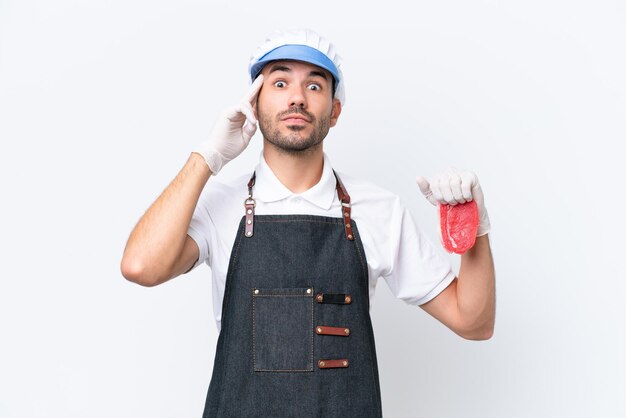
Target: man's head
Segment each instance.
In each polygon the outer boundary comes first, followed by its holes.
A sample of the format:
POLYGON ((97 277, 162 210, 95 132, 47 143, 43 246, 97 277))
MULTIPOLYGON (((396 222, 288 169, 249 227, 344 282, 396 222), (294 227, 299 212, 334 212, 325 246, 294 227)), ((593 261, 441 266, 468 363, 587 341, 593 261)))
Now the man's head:
POLYGON ((281 60, 293 60, 307 62, 322 68, 329 72, 334 77, 333 97, 340 101, 343 106, 345 102, 345 92, 343 76, 341 69, 342 58, 336 53, 335 46, 315 32, 308 29, 301 29, 289 31, 277 31, 268 36, 264 43, 259 46, 250 58, 249 67, 249 72, 252 82, 260 74, 262 70, 269 62, 281 60))
POLYGON ((318 149, 330 128, 336 124, 344 98, 342 73, 339 68, 340 59, 335 53, 332 45, 311 31, 305 30, 273 35, 260 47, 250 61, 249 69, 252 81, 261 73, 264 77, 263 86, 257 100, 257 114, 261 131, 266 140, 284 152, 297 153, 318 149))

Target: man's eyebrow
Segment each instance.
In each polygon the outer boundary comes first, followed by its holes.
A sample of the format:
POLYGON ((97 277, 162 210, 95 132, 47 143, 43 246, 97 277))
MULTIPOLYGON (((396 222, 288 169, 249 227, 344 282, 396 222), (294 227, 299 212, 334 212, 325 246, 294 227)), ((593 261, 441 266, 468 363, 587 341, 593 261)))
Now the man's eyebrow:
MULTIPOLYGON (((290 67, 280 64, 275 64, 270 67, 269 74, 278 71, 288 72, 289 73, 293 71, 290 67)), ((317 76, 322 78, 328 81, 329 79, 327 73, 324 72, 319 70, 311 70, 309 73, 309 77, 317 76)))
POLYGON ((291 68, 288 67, 283 65, 277 64, 276 64, 270 67, 269 75, 270 74, 274 72, 277 71, 291 72, 291 68))
POLYGON ((323 78, 328 81, 328 78, 326 73, 321 71, 316 70, 312 70, 309 74, 310 78, 312 76, 318 76, 323 78))

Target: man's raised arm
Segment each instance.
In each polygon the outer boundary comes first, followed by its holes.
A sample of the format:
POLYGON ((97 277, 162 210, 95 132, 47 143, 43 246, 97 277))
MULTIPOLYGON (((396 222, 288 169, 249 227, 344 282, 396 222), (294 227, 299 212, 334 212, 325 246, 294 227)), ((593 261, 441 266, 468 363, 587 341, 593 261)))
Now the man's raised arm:
POLYGON ((253 107, 263 82, 263 76, 259 76, 252 84, 246 96, 236 105, 224 111, 217 121, 207 141, 199 146, 198 150, 193 152, 184 166, 175 178, 145 213, 131 232, 122 258, 121 269, 123 276, 129 280, 145 286, 155 286, 188 271, 198 259, 199 251, 196 243, 186 234, 201 193, 210 176, 217 173, 228 162, 240 154, 247 146, 256 131, 257 121, 253 107))
POLYGON ((201 191, 212 173, 200 154, 192 153, 187 162, 176 177, 144 214, 132 231, 125 248, 121 264, 121 270, 124 277, 131 281, 146 286, 155 286, 181 274, 190 269, 198 258, 198 245, 186 234, 201 191))

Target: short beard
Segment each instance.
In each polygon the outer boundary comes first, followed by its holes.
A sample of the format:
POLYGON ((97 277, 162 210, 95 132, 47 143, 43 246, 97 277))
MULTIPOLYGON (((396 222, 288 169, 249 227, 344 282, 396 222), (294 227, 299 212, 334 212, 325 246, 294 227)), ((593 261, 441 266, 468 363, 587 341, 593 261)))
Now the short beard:
POLYGON ((320 147, 330 128, 330 115, 320 118, 319 121, 310 113, 298 107, 292 107, 286 111, 279 113, 275 118, 275 122, 273 122, 271 116, 264 114, 261 110, 257 108, 258 112, 259 127, 265 139, 274 146, 282 153, 301 156, 312 153, 320 147), (288 128, 292 133, 285 135, 281 134, 278 126, 283 118, 290 114, 301 114, 307 117, 315 128, 309 137, 303 137, 298 133, 305 128, 301 126, 292 126, 288 128))

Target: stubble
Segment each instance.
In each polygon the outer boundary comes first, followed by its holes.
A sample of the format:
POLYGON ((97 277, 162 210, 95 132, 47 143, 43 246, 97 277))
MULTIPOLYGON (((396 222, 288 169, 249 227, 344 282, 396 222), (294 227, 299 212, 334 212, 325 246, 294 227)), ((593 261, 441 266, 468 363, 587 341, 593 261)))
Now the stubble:
POLYGON ((265 139, 283 153, 294 155, 298 155, 307 154, 314 151, 320 147, 330 128, 330 115, 318 119, 312 114, 298 107, 293 107, 274 116, 266 114, 259 108, 257 108, 259 127, 265 139), (306 117, 314 127, 313 132, 308 136, 303 136, 302 133, 306 126, 294 125, 288 126, 289 134, 282 134, 279 127, 281 120, 291 114, 300 114, 306 117))

